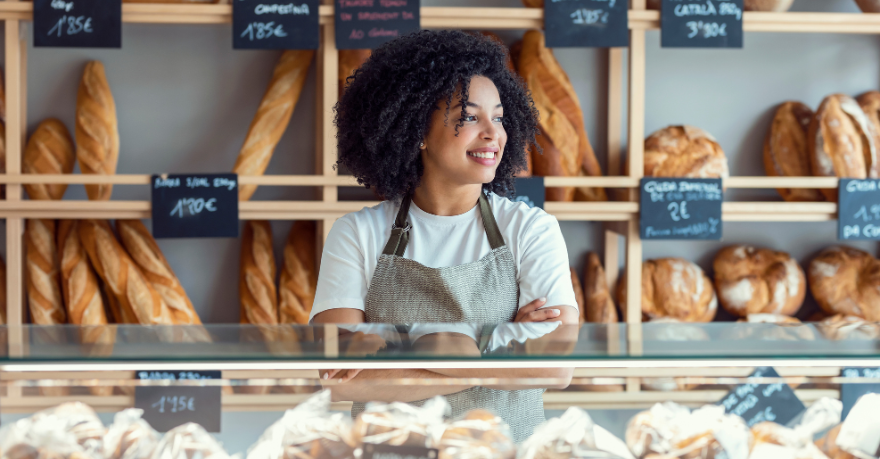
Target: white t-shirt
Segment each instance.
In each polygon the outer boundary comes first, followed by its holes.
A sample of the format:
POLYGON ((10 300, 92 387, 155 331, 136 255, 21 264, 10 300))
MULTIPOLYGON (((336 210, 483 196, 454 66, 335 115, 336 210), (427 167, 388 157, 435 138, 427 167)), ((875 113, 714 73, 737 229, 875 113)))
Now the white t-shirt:
MULTIPOLYGON (((336 221, 331 229, 324 246, 316 295, 310 318, 329 309, 344 308, 364 310, 366 296, 379 258, 388 240, 392 226, 399 208, 399 202, 385 201, 376 206, 346 215, 336 221)), ((557 220, 542 210, 489 193, 488 199, 500 231, 515 260, 520 294, 520 308, 540 297, 547 297, 546 306, 567 305, 577 307, 571 280, 567 250, 557 220)), ((466 213, 454 216, 439 216, 427 213, 411 203, 409 218, 412 227, 404 257, 432 268, 448 267, 474 262, 487 255, 491 250, 477 205, 466 213)))

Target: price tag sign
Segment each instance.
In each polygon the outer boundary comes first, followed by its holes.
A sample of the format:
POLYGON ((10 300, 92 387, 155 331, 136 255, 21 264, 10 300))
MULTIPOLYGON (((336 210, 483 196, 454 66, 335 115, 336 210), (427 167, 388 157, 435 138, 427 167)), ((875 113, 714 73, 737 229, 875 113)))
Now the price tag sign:
POLYGON ((673 239, 720 240, 722 236, 722 226, 721 222, 723 194, 721 179, 659 178, 643 178, 640 182, 640 234, 642 239, 673 239))
POLYGON ((629 0, 571 0, 562 2, 554 1, 544 1, 544 29, 546 33, 546 43, 548 47, 624 47, 629 46, 628 9, 629 0))
POLYGON ((545 194, 544 177, 527 177, 523 178, 515 178, 516 195, 510 200, 517 202, 525 202, 530 208, 537 207, 543 210, 545 202, 545 194))
POLYGON ((296 0, 292 3, 273 3, 262 0, 233 0, 233 49, 317 49, 319 44, 319 0, 296 0))
POLYGON ((720 1, 716 0, 661 0, 661 47, 699 47, 722 48, 743 48, 743 30, 742 26, 743 8, 743 0, 720 1))
POLYGON ((151 179, 151 190, 153 237, 158 238, 215 237, 238 237, 239 224, 238 213, 238 183, 236 174, 195 174, 191 175, 153 175, 151 179))
MULTIPOLYGON (((842 420, 844 420, 860 397, 870 393, 880 393, 880 382, 866 383, 842 383, 840 389, 841 397, 841 401, 843 405, 842 420)), ((880 368, 844 368, 841 375, 848 378, 864 378, 876 380, 880 380, 880 368)))
POLYGON ((880 240, 880 180, 870 179, 840 179, 838 190, 838 240, 880 240))
MULTIPOLYGON (((749 427, 764 421, 771 421, 785 426, 794 421, 807 409, 787 383, 779 383, 765 384, 749 383, 737 386, 718 403, 725 408, 725 413, 738 415, 744 419, 749 427)), ((779 374, 772 367, 760 367, 748 377, 753 378, 778 378, 779 374)))
POLYGON ((363 447, 363 452, 362 459, 438 459, 438 449, 411 446, 401 446, 365 443, 363 447))
MULTIPOLYGON (((166 432, 182 424, 189 422, 200 423, 208 432, 220 432, 222 409, 220 386, 176 386, 172 384, 165 386, 136 386, 135 391, 135 407, 144 410, 144 419, 159 432, 166 432)), ((214 371, 192 372, 194 371, 174 372, 136 371, 136 378, 140 380, 164 380, 171 381, 220 379, 220 371, 214 371)))
POLYGON ((335 32, 337 49, 373 49, 386 42, 409 33, 420 30, 420 0, 335 0, 334 4, 335 16, 335 32))
POLYGON ((33 11, 34 24, 33 31, 35 47, 72 47, 121 48, 121 0, 34 0, 33 11))

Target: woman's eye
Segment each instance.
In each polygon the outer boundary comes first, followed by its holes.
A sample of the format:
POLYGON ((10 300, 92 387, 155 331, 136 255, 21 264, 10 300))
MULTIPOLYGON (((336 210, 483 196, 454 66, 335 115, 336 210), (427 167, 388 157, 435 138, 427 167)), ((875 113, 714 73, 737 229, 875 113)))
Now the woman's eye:
POLYGON ((503 116, 499 116, 494 118, 495 122, 503 122, 503 116))
POLYGON ((476 116, 474 115, 468 115, 461 119, 464 121, 470 122, 475 121, 476 121, 476 116))

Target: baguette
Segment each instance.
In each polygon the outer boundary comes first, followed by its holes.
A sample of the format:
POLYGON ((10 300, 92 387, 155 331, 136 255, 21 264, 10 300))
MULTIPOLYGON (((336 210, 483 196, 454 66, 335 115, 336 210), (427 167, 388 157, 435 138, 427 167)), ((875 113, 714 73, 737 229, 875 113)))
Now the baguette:
MULTIPOLYGON (((309 67, 315 52, 311 50, 289 50, 284 52, 275 67, 272 78, 259 107, 250 125, 246 138, 236 161, 233 172, 240 175, 261 175, 265 172, 275 148, 287 127, 305 82, 309 67)), ((248 201, 256 190, 257 185, 244 185, 239 187, 239 200, 248 201)))
POLYGON ((147 229, 140 220, 116 220, 116 226, 122 243, 134 261, 142 271, 153 287, 161 296, 165 303, 170 309, 172 319, 175 325, 201 325, 201 321, 190 300, 158 245, 147 229))
POLYGON ((587 256, 587 261, 584 274, 584 284, 585 308, 582 313, 586 321, 592 323, 614 323, 618 322, 618 314, 610 292, 604 270, 601 261, 596 253, 590 252, 587 256))
POLYGON ((579 311, 579 322, 583 324, 584 320, 585 305, 584 292, 581 283, 576 272, 574 268, 570 268, 570 274, 573 288, 575 296, 575 300, 579 311))
MULTIPOLYGON (((77 95, 77 103, 75 133, 76 139, 76 153, 82 174, 115 174, 119 151, 119 138, 115 103, 106 78, 103 64, 97 60, 86 64, 77 95)), ((85 185, 89 200, 109 200, 112 192, 112 184, 85 185)))
POLYGON ((116 238, 109 223, 101 220, 82 220, 79 231, 81 241, 98 275, 108 287, 108 293, 118 302, 121 315, 127 323, 131 321, 143 325, 173 325, 173 321, 168 307, 116 238))
POLYGON ((266 221, 248 221, 245 225, 242 240, 240 267, 239 293, 241 304, 241 322, 246 324, 263 325, 276 325, 279 321, 276 282, 276 267, 272 243, 272 233, 270 224, 266 221))
POLYGON ((28 302, 33 323, 39 325, 53 325, 64 324, 67 320, 60 288, 59 265, 55 241, 56 226, 54 220, 27 219, 25 235, 27 254, 26 253, 28 279, 27 284, 28 302))
POLYGON ((338 50, 338 67, 339 95, 341 96, 345 89, 348 77, 352 76, 355 72, 371 55, 372 51, 369 49, 355 49, 351 50, 338 50))
POLYGON ((310 314, 314 300, 317 286, 316 247, 316 223, 312 221, 296 221, 290 231, 284 253, 284 267, 280 275, 279 298, 279 323, 285 323, 308 324, 310 314))
MULTIPOLYGON (((546 47, 543 32, 531 29, 524 35, 516 66, 532 95, 536 107, 540 114, 538 143, 543 151, 542 156, 534 147, 530 153, 534 175, 541 176, 602 176, 601 170, 586 133, 581 108, 575 91, 565 72, 554 57, 552 51, 546 47)), ((550 201, 607 201, 607 196, 603 188, 572 187, 564 188, 549 187, 546 191, 546 199, 550 201)))
MULTIPOLYGON (((22 160, 22 169, 25 174, 69 174, 73 172, 75 160, 74 146, 68 130, 62 122, 56 119, 47 119, 40 123, 30 138, 26 146, 22 160)), ((67 188, 67 184, 25 184, 24 187, 30 199, 39 200, 61 200, 67 188)))

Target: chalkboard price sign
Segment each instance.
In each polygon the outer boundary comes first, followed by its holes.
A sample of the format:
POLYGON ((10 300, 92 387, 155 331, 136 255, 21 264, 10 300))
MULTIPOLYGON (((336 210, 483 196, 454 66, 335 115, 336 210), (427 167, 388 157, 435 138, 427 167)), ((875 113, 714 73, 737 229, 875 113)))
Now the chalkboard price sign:
POLYGON ((880 393, 880 368, 844 368, 841 375, 848 378, 863 378, 877 381, 875 382, 845 383, 841 384, 841 401, 843 405, 842 418, 844 420, 860 397, 870 393, 880 393))
MULTIPOLYGON (((764 421, 771 421, 784 426, 796 420, 806 409, 805 405, 799 400, 793 390, 786 384, 782 382, 768 384, 748 383, 736 387, 719 402, 725 409, 726 413, 738 415, 744 419, 749 427, 764 421)), ((779 374, 772 367, 761 367, 751 374, 749 378, 778 378, 779 374)))
POLYGON ((868 179, 840 179, 838 193, 838 240, 880 240, 880 180, 868 179))
POLYGON ((526 203, 530 207, 544 208, 545 200, 545 194, 544 177, 527 177, 523 178, 515 178, 516 196, 512 198, 513 201, 526 203))
POLYGON ((317 49, 319 44, 319 0, 296 0, 292 3, 272 3, 265 0, 233 0, 233 48, 238 49, 317 49))
POLYGON ((211 237, 238 237, 239 220, 238 215, 238 182, 236 174, 198 174, 194 175, 153 175, 151 181, 151 190, 153 235, 157 238, 211 237))
POLYGON ((721 179, 657 178, 643 178, 640 182, 640 233, 642 239, 675 239, 720 240, 722 236, 721 211, 723 196, 721 179))
POLYGON ((743 48, 743 31, 742 27, 743 7, 743 0, 730 0, 726 1, 712 0, 661 0, 661 47, 700 47, 723 48, 743 48))
POLYGON ((570 0, 566 1, 544 1, 544 27, 546 34, 546 43, 548 47, 624 47, 629 46, 628 9, 628 0, 570 0))
MULTIPOLYGON (((159 432, 165 432, 187 422, 195 422, 201 424, 208 432, 220 432, 221 408, 221 386, 169 386, 135 386, 135 407, 144 410, 144 419, 159 432)), ((175 372, 136 371, 136 378, 140 380, 167 380, 171 381, 219 379, 221 374, 219 371, 211 371, 195 372, 191 371, 175 372)))
POLYGON ((386 42, 420 29, 420 0, 335 0, 334 4, 335 16, 335 34, 337 49, 373 49, 386 42))
POLYGON ((33 31, 35 47, 72 47, 121 48, 121 0, 34 0, 33 10, 34 24, 33 31))

